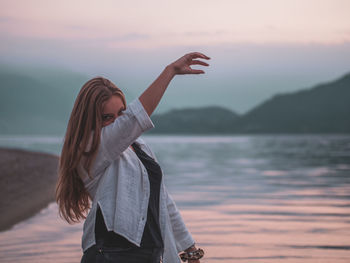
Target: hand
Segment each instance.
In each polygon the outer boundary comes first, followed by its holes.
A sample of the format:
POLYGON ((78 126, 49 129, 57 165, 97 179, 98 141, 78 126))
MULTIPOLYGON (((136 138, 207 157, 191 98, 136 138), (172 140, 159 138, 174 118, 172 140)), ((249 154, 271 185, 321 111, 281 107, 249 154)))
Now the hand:
POLYGON ((194 65, 198 65, 209 66, 209 64, 199 60, 195 60, 196 58, 209 59, 211 59, 210 58, 203 54, 198 52, 193 52, 185 55, 169 65, 169 66, 174 72, 174 74, 180 74, 178 75, 187 74, 203 74, 204 72, 203 70, 199 70, 193 69, 189 66, 194 65))

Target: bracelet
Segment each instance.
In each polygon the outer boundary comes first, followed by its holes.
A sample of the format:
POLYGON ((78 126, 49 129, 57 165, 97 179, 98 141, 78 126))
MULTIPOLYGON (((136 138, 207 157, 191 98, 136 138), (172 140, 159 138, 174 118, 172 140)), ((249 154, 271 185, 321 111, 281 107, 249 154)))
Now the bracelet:
POLYGON ((197 260, 203 257, 204 256, 204 252, 203 249, 199 248, 198 249, 190 252, 184 252, 180 254, 180 257, 183 262, 186 262, 188 260, 197 260))

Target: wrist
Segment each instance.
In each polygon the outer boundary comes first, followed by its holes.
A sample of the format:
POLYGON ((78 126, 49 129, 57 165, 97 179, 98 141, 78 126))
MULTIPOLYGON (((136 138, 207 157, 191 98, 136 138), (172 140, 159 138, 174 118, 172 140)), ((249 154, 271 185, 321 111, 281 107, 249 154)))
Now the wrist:
POLYGON ((170 64, 166 66, 164 70, 171 76, 171 78, 175 76, 176 74, 175 67, 171 64, 170 64))
POLYGON ((193 245, 183 251, 188 252, 195 251, 196 249, 196 247, 194 243, 193 245))

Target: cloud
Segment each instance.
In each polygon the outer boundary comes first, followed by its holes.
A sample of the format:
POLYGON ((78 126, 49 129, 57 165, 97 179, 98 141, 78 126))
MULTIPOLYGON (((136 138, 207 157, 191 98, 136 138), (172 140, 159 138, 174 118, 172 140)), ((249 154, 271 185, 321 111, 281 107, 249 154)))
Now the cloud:
POLYGON ((112 41, 130 41, 151 39, 151 35, 147 34, 142 34, 134 32, 135 33, 131 33, 119 36, 116 36, 110 39, 112 41))
POLYGON ((222 35, 226 35, 230 33, 226 31, 220 31, 218 30, 216 31, 211 32, 207 31, 186 31, 180 35, 187 36, 201 36, 210 37, 222 35))
POLYGON ((14 19, 14 18, 7 16, 0 16, 0 23, 7 23, 15 20, 14 19))

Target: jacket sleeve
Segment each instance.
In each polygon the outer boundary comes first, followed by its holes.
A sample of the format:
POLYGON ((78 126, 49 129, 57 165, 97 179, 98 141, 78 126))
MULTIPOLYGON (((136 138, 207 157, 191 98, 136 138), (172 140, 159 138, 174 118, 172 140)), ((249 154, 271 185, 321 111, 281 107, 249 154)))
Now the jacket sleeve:
POLYGON ((154 125, 139 99, 138 98, 128 104, 122 115, 115 119, 113 123, 102 128, 101 133, 100 144, 97 156, 95 168, 95 172, 97 172, 104 168, 114 160, 118 158, 120 154, 124 151, 144 132, 154 127, 154 125))
POLYGON ((177 251, 178 253, 188 248, 195 243, 195 242, 192 236, 185 225, 185 224, 181 215, 174 201, 164 185, 164 189, 166 194, 166 199, 167 207, 171 222, 172 228, 176 242, 177 251))

